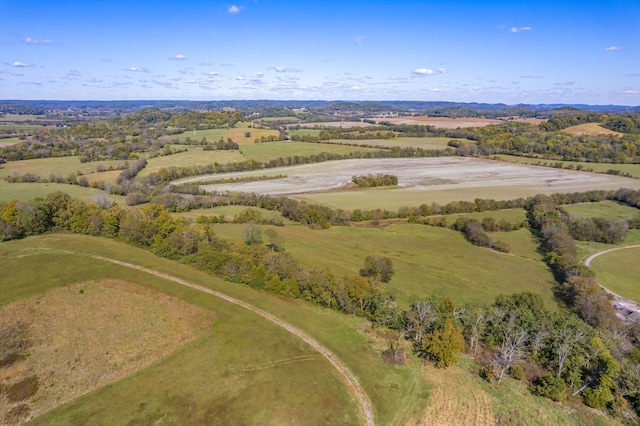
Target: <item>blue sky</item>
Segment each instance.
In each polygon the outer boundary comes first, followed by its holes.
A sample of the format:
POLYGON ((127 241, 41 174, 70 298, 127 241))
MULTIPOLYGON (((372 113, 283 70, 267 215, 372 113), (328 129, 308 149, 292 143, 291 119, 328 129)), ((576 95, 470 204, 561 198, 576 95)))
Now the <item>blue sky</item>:
POLYGON ((572 103, 640 105, 640 0, 578 1, 490 1, 337 1, 333 0, 161 1, 122 1, 0 0, 0 99, 113 100, 159 99, 204 100, 251 99, 377 100, 406 100, 523 103, 572 103))

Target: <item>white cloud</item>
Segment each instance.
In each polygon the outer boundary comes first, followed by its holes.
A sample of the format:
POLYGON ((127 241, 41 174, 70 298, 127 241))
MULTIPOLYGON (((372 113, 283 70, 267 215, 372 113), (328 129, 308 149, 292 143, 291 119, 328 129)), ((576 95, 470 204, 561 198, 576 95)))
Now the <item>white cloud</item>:
POLYGON ((636 90, 625 90, 621 93, 628 94, 637 94, 640 93, 636 90))
POLYGON ((420 76, 435 75, 447 73, 447 70, 443 68, 439 68, 435 70, 424 68, 418 68, 413 71, 413 74, 420 76))
POLYGON ((44 39, 38 39, 26 38, 24 41, 24 43, 31 45, 46 45, 54 43, 50 40, 44 39))
POLYGON ((177 55, 170 57, 167 59, 179 61, 187 59, 185 58, 187 57, 183 54, 177 54, 177 55))
POLYGON ((622 50, 622 47, 616 46, 611 46, 606 48, 603 50, 607 52, 611 51, 615 51, 622 50))
POLYGON ((228 12, 231 14, 239 14, 242 8, 244 7, 239 7, 236 5, 232 5, 228 8, 228 12))
POLYGON ((25 67, 30 67, 34 65, 30 64, 29 64, 17 61, 15 61, 11 63, 4 63, 12 67, 20 67, 18 68, 25 67))
POLYGON ((364 43, 366 41, 367 37, 367 36, 360 35, 356 37, 355 42, 356 44, 360 45, 364 43))
POLYGON ((126 71, 137 72, 141 72, 146 73, 151 72, 147 69, 142 67, 129 67, 129 68, 122 69, 126 71))
POLYGON ((513 33, 516 33, 524 31, 531 31, 532 29, 533 28, 529 26, 526 26, 522 27, 511 27, 509 31, 513 33))
POLYGON ((277 67, 273 66, 268 68, 279 73, 297 73, 302 71, 299 69, 292 68, 286 67, 277 67))
POLYGON ((519 76, 519 78, 525 78, 538 79, 544 77, 541 75, 521 75, 523 76, 519 76))

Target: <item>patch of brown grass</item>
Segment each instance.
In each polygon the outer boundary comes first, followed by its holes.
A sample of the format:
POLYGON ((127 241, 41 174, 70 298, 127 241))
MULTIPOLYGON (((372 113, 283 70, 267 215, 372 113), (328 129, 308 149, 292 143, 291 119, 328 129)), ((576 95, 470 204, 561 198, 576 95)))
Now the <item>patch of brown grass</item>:
POLYGON ((0 424, 13 424, 25 420, 25 413, 32 417, 101 387, 119 380, 169 354, 181 346, 199 336, 209 328, 215 317, 214 313, 161 292, 128 282, 116 280, 105 280, 97 282, 87 282, 56 289, 48 293, 0 307, 0 325, 24 322, 29 343, 28 357, 0 368, 0 386, 5 390, 0 396, 0 424))
POLYGON ((601 126, 601 123, 586 123, 567 128, 561 131, 567 133, 574 135, 594 134, 595 135, 611 135, 622 136, 622 133, 607 129, 601 126))

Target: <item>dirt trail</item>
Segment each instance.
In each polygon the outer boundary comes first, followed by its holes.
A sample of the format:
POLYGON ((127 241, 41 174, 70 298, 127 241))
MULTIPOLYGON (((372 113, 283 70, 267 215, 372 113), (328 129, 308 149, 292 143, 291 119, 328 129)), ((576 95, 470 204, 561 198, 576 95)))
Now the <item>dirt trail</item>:
MULTIPOLYGON (((634 321, 640 318, 640 304, 624 297, 610 290, 598 283, 605 291, 613 297, 613 305, 617 316, 624 321, 634 321)), ((589 267, 592 261, 596 258, 601 255, 620 250, 640 247, 640 245, 629 245, 631 246, 619 247, 601 251, 590 256, 583 262, 585 266, 589 267)))
POLYGON ((332 364, 343 377, 345 383, 359 403, 360 407, 360 414, 364 423, 368 426, 375 426, 373 407, 371 402, 367 395, 355 376, 351 372, 331 351, 322 345, 316 340, 301 330, 269 313, 252 305, 206 287, 188 282, 179 278, 137 265, 100 256, 91 256, 92 258, 103 261, 134 269, 172 281, 176 283, 211 295, 242 307, 255 313, 285 329, 300 338, 316 350, 332 364))
POLYGON ((458 367, 450 367, 446 369, 438 369, 430 365, 423 367, 423 376, 434 386, 429 399, 430 404, 423 414, 421 419, 416 422, 411 422, 412 425, 437 425, 441 426, 478 425, 493 425, 495 421, 491 398, 488 394, 477 385, 472 383, 467 373, 458 367))

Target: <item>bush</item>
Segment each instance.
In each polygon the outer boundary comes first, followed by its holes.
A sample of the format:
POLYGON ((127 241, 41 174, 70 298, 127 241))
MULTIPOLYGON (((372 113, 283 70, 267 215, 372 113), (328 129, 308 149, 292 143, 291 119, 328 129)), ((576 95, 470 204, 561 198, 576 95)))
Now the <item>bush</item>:
POLYGON ((549 374, 541 378, 540 378, 536 387, 536 393, 541 396, 551 399, 555 401, 563 401, 567 399, 566 385, 562 377, 558 376, 554 374, 549 374))
POLYGON ((516 380, 520 381, 525 379, 525 373, 523 369, 520 365, 514 365, 510 367, 509 368, 509 372, 510 376, 516 380))

